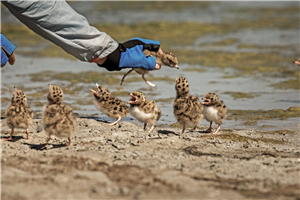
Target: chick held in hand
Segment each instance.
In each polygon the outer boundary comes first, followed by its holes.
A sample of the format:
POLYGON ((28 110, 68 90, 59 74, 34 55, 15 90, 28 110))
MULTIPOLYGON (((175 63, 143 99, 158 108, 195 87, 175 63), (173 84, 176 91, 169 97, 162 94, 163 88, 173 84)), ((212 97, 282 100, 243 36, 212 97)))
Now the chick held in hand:
POLYGON ((144 123, 144 130, 146 130, 147 123, 151 124, 151 129, 150 127, 149 134, 154 128, 155 123, 159 120, 161 116, 161 112, 159 108, 156 104, 155 101, 147 100, 145 96, 142 92, 136 91, 133 92, 128 94, 131 96, 131 100, 128 103, 130 104, 130 108, 129 110, 131 115, 141 122, 144 123))
POLYGON ((212 122, 214 122, 219 125, 218 126, 217 129, 213 134, 217 134, 220 129, 220 127, 223 123, 226 117, 227 109, 227 108, 223 101, 220 101, 218 95, 214 93, 210 92, 202 99, 204 100, 202 104, 204 105, 203 114, 204 114, 204 118, 209 122, 210 122, 210 127, 204 132, 209 133, 213 132, 212 131, 212 122))
POLYGON ((13 140, 12 136, 14 132, 14 129, 17 128, 26 129, 26 133, 27 135, 26 139, 29 139, 29 129, 32 123, 33 113, 28 104, 26 95, 20 90, 15 87, 14 86, 14 91, 12 99, 11 98, 11 103, 6 111, 5 116, 6 114, 6 122, 8 126, 11 130, 10 137, 7 139, 3 139, 6 140, 13 140))
MULTIPOLYGON (((170 66, 168 67, 179 69, 177 57, 173 53, 169 52, 164 53, 160 53, 153 51, 145 50, 142 52, 146 55, 144 56, 151 56, 155 57, 156 63, 160 65, 161 65, 170 66)), ((144 68, 133 68, 127 72, 122 78, 120 85, 122 85, 125 79, 125 77, 133 71, 134 71, 139 74, 143 76, 142 77, 147 84, 151 87, 156 87, 156 85, 150 82, 145 78, 145 74, 146 74, 150 71, 144 68)))
POLYGON ((124 102, 117 98, 111 95, 110 91, 106 88, 97 84, 96 83, 97 89, 97 91, 90 89, 94 96, 94 104, 98 110, 105 114, 106 115, 111 118, 116 119, 116 121, 109 124, 110 125, 114 125, 118 123, 121 119, 125 117, 129 114, 129 110, 127 105, 124 102))
POLYGON ((69 142, 65 145, 70 146, 71 144, 71 136, 73 135, 74 129, 76 122, 76 120, 73 113, 72 108, 67 105, 64 105, 62 101, 63 101, 63 91, 59 86, 51 84, 49 84, 49 92, 47 96, 48 102, 48 104, 44 107, 43 112, 42 120, 43 124, 43 127, 47 135, 48 136, 47 141, 43 148, 45 148, 50 140, 52 135, 59 137, 67 137, 69 142))
POLYGON ((202 110, 203 112, 203 107, 198 98, 198 97, 190 95, 189 90, 189 85, 188 80, 184 77, 178 77, 176 80, 175 88, 176 92, 176 97, 173 104, 173 109, 174 115, 177 120, 179 124, 183 126, 182 132, 181 132, 180 136, 183 135, 185 130, 186 126, 190 127, 194 127, 193 130, 195 130, 196 129, 198 124, 202 121, 203 117, 202 110))

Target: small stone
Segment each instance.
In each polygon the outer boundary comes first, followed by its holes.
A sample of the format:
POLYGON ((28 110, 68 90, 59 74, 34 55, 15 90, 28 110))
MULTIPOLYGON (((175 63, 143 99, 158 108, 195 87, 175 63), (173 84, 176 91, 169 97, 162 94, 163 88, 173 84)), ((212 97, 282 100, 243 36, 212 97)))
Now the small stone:
POLYGON ((119 150, 125 150, 127 147, 128 146, 124 143, 118 142, 116 142, 111 145, 113 146, 119 150))

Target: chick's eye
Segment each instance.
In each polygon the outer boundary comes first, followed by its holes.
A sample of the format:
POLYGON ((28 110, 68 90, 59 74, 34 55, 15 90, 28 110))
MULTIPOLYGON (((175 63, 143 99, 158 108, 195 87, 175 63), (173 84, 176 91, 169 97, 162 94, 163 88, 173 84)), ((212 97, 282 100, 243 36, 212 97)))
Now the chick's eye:
POLYGON ((209 98, 212 100, 213 100, 213 98, 209 98))
POLYGON ((139 98, 140 98, 140 95, 136 96, 139 98))

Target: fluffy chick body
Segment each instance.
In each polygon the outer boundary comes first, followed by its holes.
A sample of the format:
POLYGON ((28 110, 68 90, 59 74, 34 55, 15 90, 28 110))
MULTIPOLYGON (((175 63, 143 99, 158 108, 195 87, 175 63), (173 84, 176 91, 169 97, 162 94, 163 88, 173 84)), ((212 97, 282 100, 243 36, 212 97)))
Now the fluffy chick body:
POLYGON ((146 130, 147 123, 151 124, 151 127, 149 131, 150 133, 154 128, 155 123, 159 120, 161 116, 161 112, 155 101, 147 100, 145 96, 142 92, 136 91, 133 92, 129 94, 132 98, 131 99, 128 103, 130 104, 130 108, 129 110, 131 115, 141 122, 144 123, 144 130, 146 130))
POLYGON ((45 145, 43 148, 47 145, 51 137, 51 135, 54 135, 58 137, 67 137, 69 142, 67 146, 71 145, 71 137, 73 134, 76 121, 71 107, 62 103, 63 97, 63 91, 60 87, 55 85, 49 84, 49 92, 47 97, 48 101, 48 103, 43 109, 43 115, 42 117, 43 127, 48 137, 45 145))
POLYGON ((212 134, 217 134, 226 117, 227 109, 227 108, 224 102, 220 100, 217 94, 213 93, 209 92, 211 93, 206 94, 204 98, 203 97, 204 102, 202 103, 204 106, 203 112, 205 120, 206 119, 209 123, 210 121, 210 126, 205 132, 209 133, 212 132, 212 122, 214 122, 219 125, 218 126, 217 130, 212 134))
POLYGON ((28 104, 27 103, 27 98, 25 94, 20 90, 15 87, 13 96, 11 100, 11 103, 6 111, 5 116, 6 114, 6 122, 8 126, 11 130, 10 136, 7 140, 12 140, 12 135, 14 132, 14 128, 19 128, 26 129, 26 133, 27 135, 26 139, 29 139, 29 132, 28 128, 30 127, 32 123, 33 113, 28 104))
POLYGON ((122 118, 126 117, 129 113, 129 109, 127 105, 124 102, 117 98, 111 95, 110 91, 106 88, 97 84, 96 83, 98 91, 90 90, 94 95, 94 104, 98 110, 105 114, 106 115, 111 118, 116 119, 116 121, 112 123, 108 124, 110 125, 114 125, 118 123, 122 118))
POLYGON ((189 84, 187 79, 183 77, 179 77, 176 79, 176 83, 175 87, 177 94, 173 104, 173 107, 174 115, 180 125, 184 126, 183 127, 181 135, 183 135, 186 126, 190 127, 194 127, 193 131, 194 130, 196 129, 198 124, 202 121, 203 117, 202 110, 203 112, 203 107, 198 98, 189 94, 189 84))
MULTIPOLYGON (((178 61, 177 58, 174 53, 168 52, 160 54, 156 52, 147 50, 145 50, 142 52, 146 55, 144 56, 154 56, 156 60, 156 63, 163 65, 170 66, 168 67, 179 69, 177 63, 178 65, 178 61)), ((142 77, 147 84, 152 87, 155 87, 156 85, 146 80, 145 75, 146 74, 150 71, 144 68, 133 68, 127 72, 122 78, 120 85, 124 82, 126 76, 132 72, 133 71, 134 71, 139 74, 143 76, 142 77)))

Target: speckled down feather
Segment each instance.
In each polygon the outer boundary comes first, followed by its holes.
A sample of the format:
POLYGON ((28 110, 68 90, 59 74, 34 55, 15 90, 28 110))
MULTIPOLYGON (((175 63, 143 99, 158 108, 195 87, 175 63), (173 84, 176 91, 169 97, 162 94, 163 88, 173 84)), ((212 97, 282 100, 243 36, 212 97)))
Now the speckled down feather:
POLYGON ((204 112, 203 110, 204 118, 209 122, 214 122, 219 125, 223 124, 224 121, 227 115, 227 108, 224 102, 220 100, 217 94, 210 92, 209 93, 205 95, 204 100, 208 102, 208 104, 204 104, 204 112))
POLYGON ((58 86, 54 85, 49 85, 49 93, 47 97, 48 99, 48 105, 45 106, 43 112, 43 126, 45 131, 48 136, 54 135, 60 137, 71 137, 74 131, 74 128, 76 121, 75 117, 74 117, 72 109, 68 105, 64 105, 62 102, 63 98, 63 93, 62 89, 58 86))
POLYGON ((154 124, 159 120, 161 116, 161 112, 155 101, 151 100, 147 100, 144 94, 143 93, 138 91, 134 91, 129 95, 134 96, 135 100, 134 102, 130 103, 130 111, 131 115, 141 122, 146 123, 154 124))
POLYGON ((177 94, 177 95, 173 104, 173 110, 175 117, 177 120, 179 124, 187 126, 196 126, 200 123, 203 118, 203 113, 202 115, 203 107, 198 98, 189 94, 189 84, 187 79, 183 77, 180 77, 176 79, 176 83, 175 87, 177 94))
POLYGON ((9 128, 13 129, 14 128, 19 128, 26 129, 30 127, 32 123, 33 113, 27 103, 27 98, 25 94, 20 90, 16 88, 15 88, 13 96, 11 100, 11 103, 6 111, 5 116, 6 114, 6 122, 9 128))
POLYGON ((114 119, 118 119, 119 117, 123 118, 127 116, 129 113, 129 109, 127 105, 124 102, 117 98, 111 95, 110 91, 106 88, 102 86, 98 86, 98 91, 90 90, 93 92, 94 96, 94 103, 97 109, 98 109, 102 112, 109 117, 114 119))

